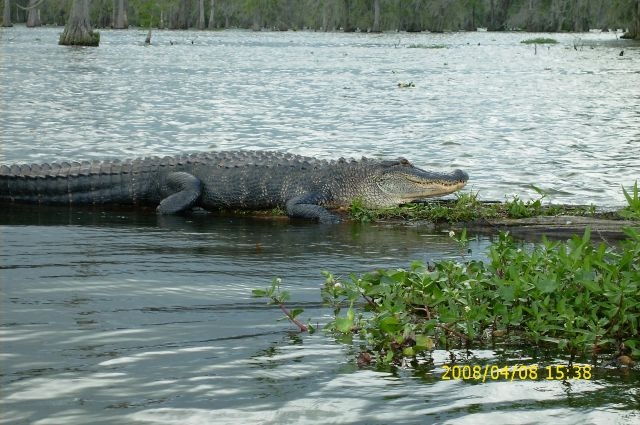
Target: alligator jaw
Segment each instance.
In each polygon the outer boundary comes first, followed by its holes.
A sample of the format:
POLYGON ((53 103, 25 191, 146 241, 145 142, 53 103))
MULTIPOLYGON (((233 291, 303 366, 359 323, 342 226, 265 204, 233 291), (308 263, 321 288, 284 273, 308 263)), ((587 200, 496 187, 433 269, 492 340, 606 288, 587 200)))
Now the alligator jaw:
POLYGON ((451 185, 433 184, 429 186, 425 185, 424 190, 414 193, 407 193, 398 197, 397 204, 404 204, 419 201, 430 198, 439 197, 453 193, 459 190, 465 186, 466 182, 461 182, 451 185))
POLYGON ((469 179, 468 174, 461 170, 455 170, 449 173, 444 173, 427 171, 414 167, 408 170, 396 171, 395 175, 392 173, 387 174, 385 179, 379 183, 379 189, 384 195, 381 202, 387 205, 378 205, 381 206, 390 206, 404 204, 427 198, 442 196, 452 193, 464 187, 469 179))
POLYGON ((415 186, 415 193, 407 192, 401 195, 408 202, 428 198, 442 196, 452 193, 461 189, 465 186, 469 178, 467 173, 456 168, 452 173, 443 175, 444 178, 426 179, 407 177, 407 180, 411 182, 411 184, 415 186))

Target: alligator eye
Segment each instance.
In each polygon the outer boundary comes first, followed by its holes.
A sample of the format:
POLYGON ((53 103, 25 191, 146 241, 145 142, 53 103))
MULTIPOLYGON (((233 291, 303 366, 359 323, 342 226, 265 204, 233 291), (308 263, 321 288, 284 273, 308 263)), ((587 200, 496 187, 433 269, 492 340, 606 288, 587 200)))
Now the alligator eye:
POLYGON ((383 166, 388 167, 401 166, 405 166, 412 167, 412 164, 406 159, 401 157, 394 160, 383 160, 382 162, 383 166))

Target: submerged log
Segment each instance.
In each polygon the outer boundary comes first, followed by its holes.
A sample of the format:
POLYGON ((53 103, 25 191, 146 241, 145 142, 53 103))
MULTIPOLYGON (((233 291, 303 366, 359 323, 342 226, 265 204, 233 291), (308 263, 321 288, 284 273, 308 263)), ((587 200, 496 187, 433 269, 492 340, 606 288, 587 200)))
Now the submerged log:
POLYGON ((479 220, 471 222, 459 223, 449 226, 460 230, 466 228, 468 232, 482 234, 495 234, 500 231, 507 231, 514 236, 523 239, 539 239, 543 236, 554 239, 560 238, 564 239, 583 234, 588 226, 591 230, 591 238, 602 240, 620 240, 626 237, 624 228, 629 227, 640 231, 640 222, 636 221, 603 219, 594 217, 572 216, 537 216, 537 217, 518 219, 507 219, 509 218, 479 220))

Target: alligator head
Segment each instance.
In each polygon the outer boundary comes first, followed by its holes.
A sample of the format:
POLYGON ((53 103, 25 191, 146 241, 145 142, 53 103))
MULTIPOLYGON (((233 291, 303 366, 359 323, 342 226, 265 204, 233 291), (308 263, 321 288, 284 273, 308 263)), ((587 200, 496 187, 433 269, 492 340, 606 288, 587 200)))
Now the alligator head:
POLYGON ((365 179, 369 182, 360 188, 360 196, 365 206, 375 208, 395 206, 430 197, 442 196, 456 191, 464 187, 469 177, 467 173, 458 169, 448 173, 427 171, 414 166, 407 160, 403 158, 378 162, 376 167, 372 165, 365 179))

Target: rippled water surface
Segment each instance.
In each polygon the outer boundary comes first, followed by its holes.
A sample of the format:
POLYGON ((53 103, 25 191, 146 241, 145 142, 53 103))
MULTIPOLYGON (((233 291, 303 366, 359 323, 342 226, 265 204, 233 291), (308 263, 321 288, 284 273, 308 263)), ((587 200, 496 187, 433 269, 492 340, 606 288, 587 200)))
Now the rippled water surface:
MULTIPOLYGON (((322 324, 330 313, 319 304, 320 270, 328 269, 340 275, 383 267, 407 266, 411 259, 430 261, 445 257, 459 258, 458 248, 447 235, 433 234, 429 227, 416 226, 291 224, 286 221, 203 217, 158 219, 152 214, 56 210, 0 214, 2 226, 2 327, 1 423, 70 424, 129 424, 346 423, 378 424, 397 423, 513 423, 601 424, 607 421, 631 424, 638 420, 638 371, 602 370, 590 381, 491 381, 481 384, 442 380, 442 365, 450 360, 446 351, 435 351, 435 366, 415 375, 409 370, 390 373, 356 368, 353 351, 322 333, 301 336, 286 322, 277 322, 280 312, 249 296, 252 288, 267 286, 272 276, 281 276, 294 301, 293 305, 305 308, 304 316, 322 324)), ((477 350, 467 362, 477 364, 533 361, 500 357, 499 352, 477 350)), ((486 240, 470 245, 475 256, 483 256, 486 240)))
POLYGON ((486 199, 502 200, 511 195, 532 196, 531 183, 549 191, 551 201, 612 207, 625 203, 619 185, 630 186, 640 174, 640 44, 617 40, 617 34, 552 34, 560 43, 551 47, 526 45, 519 42, 538 35, 521 33, 395 34, 372 35, 299 32, 261 33, 238 31, 210 32, 155 32, 150 47, 142 45, 147 31, 103 31, 100 48, 68 48, 55 45, 60 28, 28 29, 18 27, 1 30, 2 117, 0 138, 2 162, 116 157, 228 148, 282 149, 325 157, 354 156, 404 156, 424 167, 464 167, 471 176, 470 187, 486 199), (399 81, 415 83, 414 89, 397 88, 399 81))
MULTIPOLYGON (((436 351, 434 367, 415 373, 407 369, 391 373, 357 368, 352 350, 321 333, 300 336, 287 322, 277 322, 280 312, 250 297, 251 289, 264 287, 278 275, 306 316, 322 324, 330 313, 318 303, 323 269, 340 275, 383 267, 407 267, 411 261, 461 257, 456 243, 426 226, 291 223, 286 220, 219 217, 158 217, 147 212, 17 208, 0 212, 0 423, 69 424, 407 423, 634 424, 640 421, 639 371, 602 370, 591 381, 498 381, 479 384, 441 379, 448 352, 436 351)), ((132 156, 215 149, 281 149, 320 156, 406 156, 423 167, 464 167, 471 175, 470 187, 485 198, 501 200, 509 194, 534 195, 527 185, 534 183, 549 191, 552 201, 613 207, 624 203, 619 187, 640 177, 640 50, 637 44, 618 42, 614 34, 551 35, 561 42, 551 48, 526 46, 519 42, 534 35, 479 33, 433 35, 217 32, 154 32, 152 47, 142 46, 146 31, 103 31, 99 48, 68 48, 55 45, 59 29, 0 29, 0 163, 132 156), (415 88, 398 89, 398 81, 414 82, 415 88)), ((499 351, 475 351, 470 363, 533 361, 502 357, 499 351)), ((473 242, 471 257, 483 258, 488 239, 473 242)))

